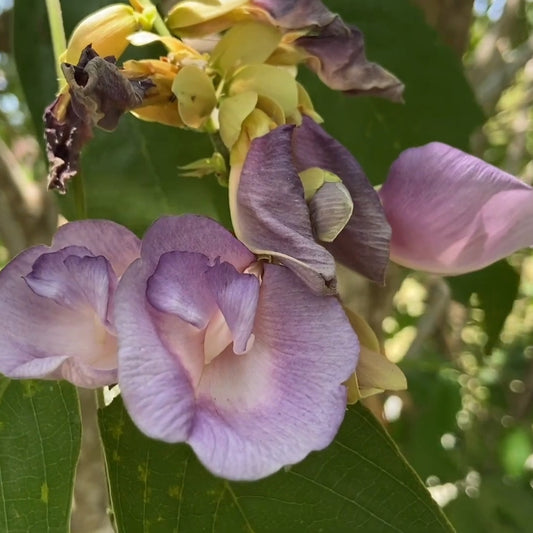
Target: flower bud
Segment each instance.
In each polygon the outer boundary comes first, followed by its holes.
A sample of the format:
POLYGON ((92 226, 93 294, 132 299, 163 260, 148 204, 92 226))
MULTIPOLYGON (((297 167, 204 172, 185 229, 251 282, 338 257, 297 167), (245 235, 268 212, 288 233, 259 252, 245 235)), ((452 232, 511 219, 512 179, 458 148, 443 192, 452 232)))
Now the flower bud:
POLYGON ((74 30, 70 38, 66 52, 62 56, 61 60, 76 65, 83 50, 87 45, 92 44, 93 49, 102 57, 111 56, 117 58, 122 54, 129 44, 127 37, 133 33, 142 29, 149 30, 153 22, 153 14, 148 10, 141 13, 135 11, 132 7, 125 4, 112 4, 93 13, 81 21, 74 30))

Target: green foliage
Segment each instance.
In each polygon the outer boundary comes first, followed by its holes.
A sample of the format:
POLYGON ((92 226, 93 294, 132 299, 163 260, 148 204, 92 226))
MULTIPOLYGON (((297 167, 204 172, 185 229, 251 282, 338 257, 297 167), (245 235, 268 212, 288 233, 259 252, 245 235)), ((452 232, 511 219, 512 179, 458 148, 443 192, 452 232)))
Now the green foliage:
POLYGON ((484 312, 484 329, 487 334, 486 352, 490 352, 497 342, 504 323, 512 308, 518 293, 519 283, 519 275, 506 261, 502 260, 480 271, 453 278, 449 278, 448 281, 452 289, 453 298, 469 307, 471 295, 477 294, 479 301, 479 306, 484 312))
POLYGON ((157 532, 200 531, 226 532, 245 531, 251 532, 336 531, 340 532, 369 531, 376 533, 389 531, 426 532, 451 531, 451 527, 403 458, 394 443, 366 409, 359 405, 349 409, 342 427, 335 441, 327 450, 312 454, 301 463, 264 480, 251 483, 229 482, 213 477, 201 466, 188 446, 167 444, 148 439, 135 428, 120 400, 116 398, 110 406, 100 411, 100 426, 105 449, 113 505, 118 532, 143 531, 157 532))
POLYGON ((12 533, 40 533, 45 531, 51 533, 63 533, 69 529, 74 474, 80 448, 81 434, 78 399, 74 387, 64 382, 40 381, 12 381, 0 376, 0 502, 0 531, 12 533))

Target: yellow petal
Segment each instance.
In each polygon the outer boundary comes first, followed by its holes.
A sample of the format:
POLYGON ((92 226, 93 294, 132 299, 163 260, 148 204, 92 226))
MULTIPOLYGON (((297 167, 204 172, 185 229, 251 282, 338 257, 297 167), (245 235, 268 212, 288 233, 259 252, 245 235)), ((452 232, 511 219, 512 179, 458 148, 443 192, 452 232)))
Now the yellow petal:
POLYGON ((199 1, 191 0, 177 3, 168 13, 166 22, 170 29, 181 28, 196 25, 204 22, 224 15, 248 2, 248 0, 207 0, 199 1))
POLYGON ((243 122, 256 106, 258 98, 257 93, 249 91, 225 98, 220 104, 219 111, 220 135, 225 145, 230 149, 238 139, 241 132, 243 122))
POLYGON ((216 46, 211 55, 211 66, 220 73, 225 74, 235 69, 247 64, 257 64, 264 63, 274 50, 281 38, 281 32, 274 27, 260 22, 252 21, 240 23, 234 26, 226 33, 216 46))
POLYGON ((355 374, 345 383, 348 390, 348 403, 354 403, 360 399, 388 390, 403 390, 407 388, 407 382, 405 376, 398 366, 388 360, 386 356, 380 353, 379 342, 374 332, 363 317, 348 309, 344 308, 351 325, 359 338, 360 346, 360 352, 359 359, 355 374))
POLYGON ((274 101, 281 107, 285 115, 291 115, 297 110, 298 100, 298 93, 295 79, 291 75, 287 70, 270 65, 263 64, 261 65, 247 65, 238 70, 232 80, 229 91, 230 95, 236 94, 247 91, 253 91, 274 101))
POLYGON ((406 377, 397 365, 388 360, 384 355, 373 351, 361 345, 359 360, 356 370, 360 393, 363 398, 370 395, 387 390, 405 390, 407 387, 406 377))
POLYGON ((352 327, 356 333, 361 345, 373 351, 380 352, 380 346, 376 335, 365 319, 357 313, 345 307, 344 310, 349 320, 352 327))
POLYGON ((303 114, 312 118, 315 122, 319 124, 324 122, 323 118, 316 112, 314 108, 310 97, 307 91, 301 84, 297 82, 298 98, 298 108, 303 114))
POLYGON ((258 96, 257 108, 263 111, 278 125, 282 125, 286 123, 286 117, 284 112, 280 105, 275 101, 268 97, 263 95, 258 96))
POLYGON ((177 96, 179 112, 185 124, 192 128, 200 128, 205 122, 213 110, 217 102, 215 91, 211 80, 204 70, 192 65, 188 65, 180 69, 173 83, 172 88, 173 93, 177 96))
MULTIPOLYGON (((305 198, 308 202, 325 182, 342 183, 342 180, 336 175, 319 167, 311 167, 299 173, 300 178, 304 187, 305 198)), ((359 319, 364 320, 360 316, 359 319)))
POLYGON ((138 13, 131 7, 125 4, 112 4, 93 13, 81 21, 72 32, 65 54, 61 57, 62 61, 72 64, 77 64, 82 51, 87 45, 91 44, 96 52, 101 56, 113 56, 117 58, 122 54, 129 44, 127 37, 131 34, 143 28, 143 21, 138 13))
POLYGON ((134 46, 142 46, 159 42, 163 44, 176 60, 182 60, 186 58, 197 59, 202 59, 203 56, 190 46, 188 46, 179 39, 171 36, 163 36, 157 35, 151 32, 141 31, 130 35, 127 40, 134 46))

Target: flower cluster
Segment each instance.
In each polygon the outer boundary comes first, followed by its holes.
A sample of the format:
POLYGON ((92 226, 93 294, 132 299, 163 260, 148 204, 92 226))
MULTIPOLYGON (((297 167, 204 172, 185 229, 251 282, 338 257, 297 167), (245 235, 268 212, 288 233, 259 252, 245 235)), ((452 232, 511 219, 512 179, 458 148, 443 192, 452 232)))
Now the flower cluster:
POLYGON ((78 169, 79 152, 95 126, 113 130, 123 112, 130 111, 139 118, 203 132, 216 137, 221 148, 212 158, 186 165, 187 172, 202 175, 215 170, 227 188, 234 235, 210 219, 191 215, 158 219, 140 241, 129 230, 109 221, 78 221, 60 227, 51 246, 36 246, 17 256, 0 274, 0 315, 5 326, 1 336, 0 372, 11 378, 66 379, 80 386, 93 388, 118 382, 126 407, 137 426, 149 436, 169 442, 188 442, 211 472, 230 479, 257 479, 302 459, 310 452, 329 445, 343 419, 346 403, 385 389, 405 388, 405 376, 379 352, 379 344, 362 318, 343 308, 336 284, 336 263, 341 263, 376 283, 383 283, 389 259, 402 265, 442 274, 457 274, 481 268, 533 242, 533 190, 515 178, 455 148, 437 143, 407 150, 395 161, 382 187, 376 192, 349 151, 326 133, 304 87, 296 79, 297 67, 304 63, 332 88, 350 94, 376 95, 400 102, 403 86, 391 73, 366 59, 361 32, 325 8, 319 0, 184 0, 169 10, 164 31, 152 32, 158 15, 139 0, 131 0, 132 7, 117 3, 90 16, 74 30, 62 66, 67 84, 45 114, 50 173, 49 186, 62 192, 78 169), (115 63, 128 45, 142 45, 158 41, 169 51, 165 57, 115 63))

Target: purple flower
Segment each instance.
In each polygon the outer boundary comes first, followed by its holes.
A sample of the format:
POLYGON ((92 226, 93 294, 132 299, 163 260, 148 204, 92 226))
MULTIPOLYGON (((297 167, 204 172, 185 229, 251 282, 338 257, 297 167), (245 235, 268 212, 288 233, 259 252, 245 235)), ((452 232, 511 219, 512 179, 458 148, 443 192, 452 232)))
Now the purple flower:
POLYGON ((230 176, 230 193, 232 217, 237 236, 255 253, 266 255, 292 269, 316 292, 329 293, 336 291, 335 259, 375 281, 382 282, 389 257, 389 241, 392 233, 390 256, 393 261, 412 268, 442 274, 458 274, 479 269, 523 247, 533 245, 533 189, 510 175, 472 156, 441 143, 435 143, 404 151, 392 166, 388 178, 378 194, 369 183, 362 170, 350 153, 309 118, 305 118, 301 126, 282 126, 253 141, 242 168, 234 167, 230 176), (319 168, 333 174, 329 181, 309 182, 308 170, 319 168), (333 229, 330 240, 321 238, 333 229))
POLYGON ((338 15, 328 10, 320 0, 251 0, 252 5, 262 8, 273 18, 276 24, 287 31, 296 31, 309 30, 306 34, 295 39, 291 44, 305 54, 305 60, 310 69, 316 73, 324 83, 333 89, 352 94, 369 94, 383 97, 401 103, 404 86, 395 76, 379 65, 368 61, 365 54, 364 38, 360 30, 354 26, 344 23, 338 15))
POLYGON ((480 269, 504 257, 521 248, 533 245, 533 189, 509 174, 477 158, 445 144, 436 142, 404 151, 392 165, 387 180, 379 192, 387 218, 392 227, 391 259, 400 264, 416 269, 448 275, 459 274, 480 269))
POLYGON ((390 228, 385 217, 378 195, 349 151, 329 135, 311 119, 305 117, 300 127, 290 125, 279 127, 264 136, 253 140, 242 169, 234 167, 230 176, 230 194, 233 224, 238 237, 254 252, 272 257, 292 269, 317 293, 335 293, 335 259, 373 280, 383 283, 389 256, 390 228), (302 178, 309 169, 323 169, 334 175, 332 181, 316 184, 312 183, 309 195, 302 178), (335 208, 345 207, 345 216, 335 217, 335 208), (330 236, 328 227, 336 228, 330 236))
POLYGON ((125 404, 135 423, 149 436, 166 441, 189 443, 205 466, 216 475, 231 479, 250 480, 267 476, 283 466, 301 461, 310 451, 324 448, 331 442, 343 418, 346 404, 346 388, 342 384, 354 371, 359 350, 358 341, 336 297, 317 297, 289 270, 281 266, 259 262, 247 248, 213 220, 197 216, 160 218, 148 231, 143 240, 140 259, 133 263, 121 279, 116 297, 115 318, 120 341, 119 358, 119 381, 125 404))
POLYGON ((110 221, 84 221, 70 223, 61 227, 56 234, 51 247, 40 245, 26 250, 13 259, 0 273, 0 321, 2 325, 0 336, 0 372, 10 378, 27 379, 65 379, 79 386, 93 388, 117 382, 117 344, 114 327, 110 316, 113 297, 118 280, 129 264, 138 256, 140 242, 129 230, 110 221))

